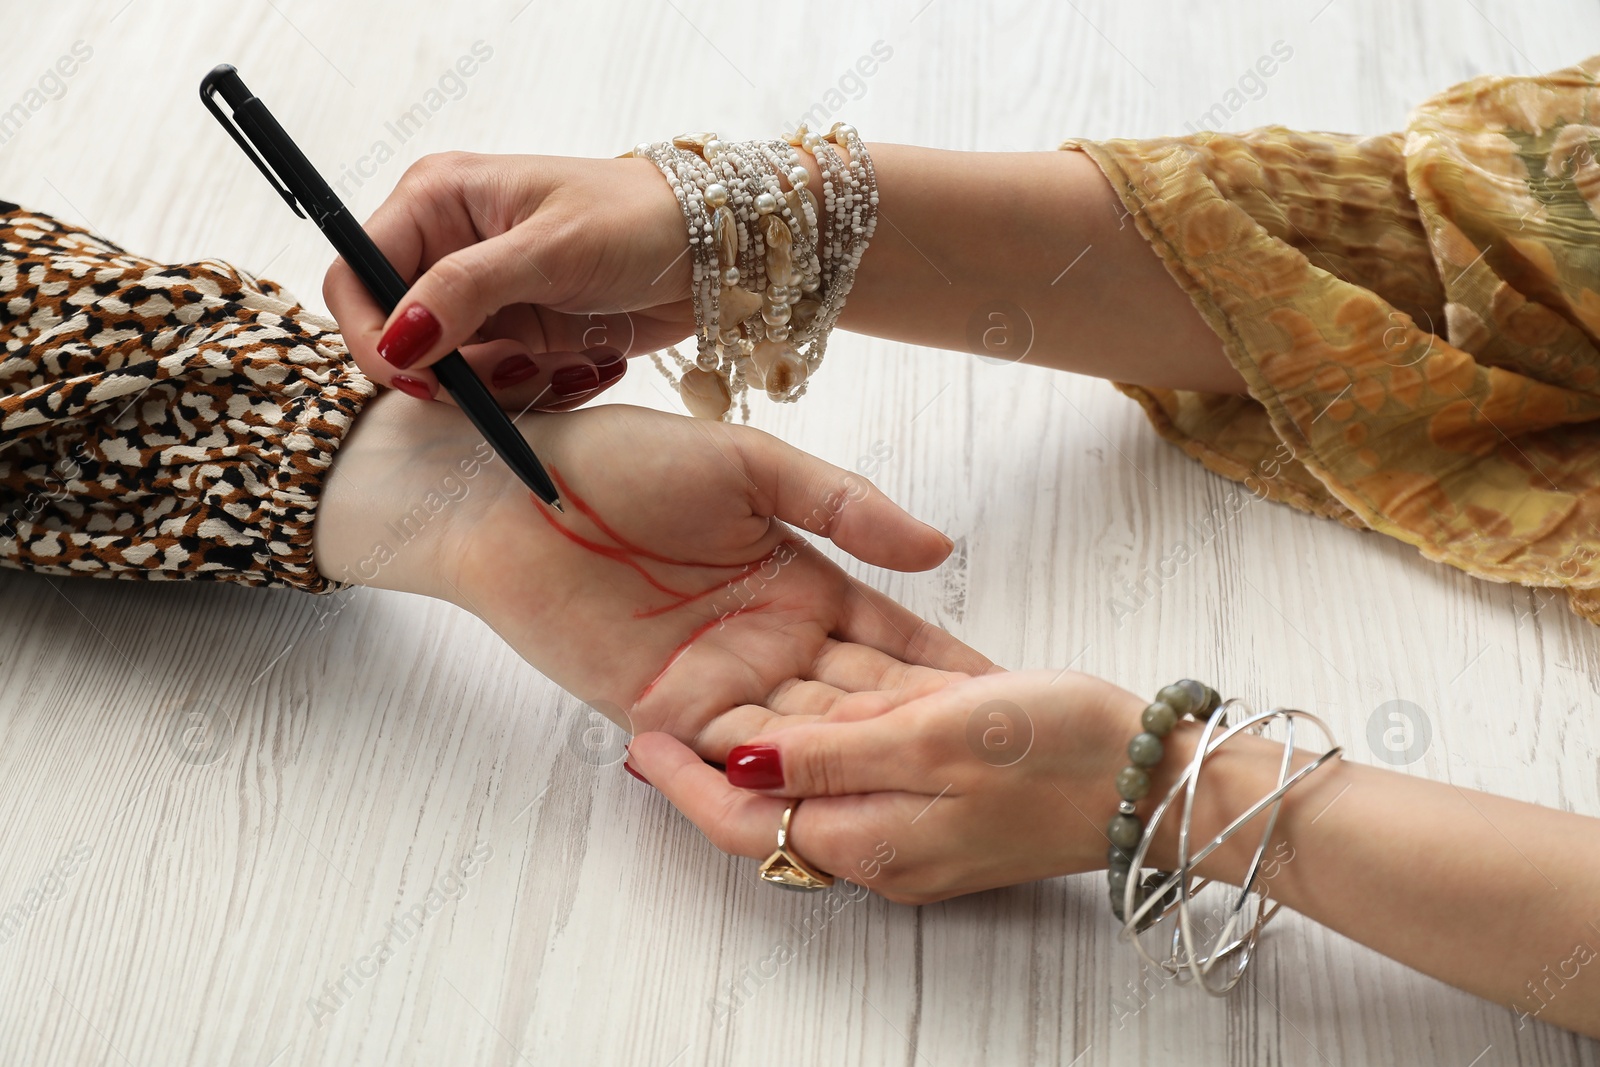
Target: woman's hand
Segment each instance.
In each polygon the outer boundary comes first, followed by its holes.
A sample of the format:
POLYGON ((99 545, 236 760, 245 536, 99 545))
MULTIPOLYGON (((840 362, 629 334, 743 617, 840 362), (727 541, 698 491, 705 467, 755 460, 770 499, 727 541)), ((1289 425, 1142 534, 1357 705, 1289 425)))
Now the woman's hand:
POLYGON ((948 555, 949 539, 898 508, 860 476, 832 466, 752 429, 617 405, 522 419, 528 438, 562 487, 563 514, 542 505, 498 461, 457 409, 384 394, 367 407, 338 454, 316 524, 318 567, 328 577, 435 595, 473 611, 550 678, 632 732, 665 731, 719 761, 736 741, 773 727, 777 716, 821 716, 852 692, 943 684, 947 672, 963 675, 989 670, 990 661, 842 571, 788 524, 824 537, 866 562, 902 570, 928 570, 948 555))
MULTIPOLYGON (((791 817, 790 846, 812 865, 905 903, 925 903, 983 889, 1106 867, 1110 845, 1102 830, 1117 810, 1114 783, 1146 702, 1104 681, 1072 673, 1030 672, 966 679, 913 698, 884 692, 850 697, 823 721, 768 733, 730 751, 726 776, 662 733, 635 737, 628 761, 725 851, 754 858, 771 855, 786 798, 806 798, 791 817)), ((1318 768, 1286 794, 1266 844, 1261 813, 1193 868, 1199 877, 1236 887, 1256 873, 1255 891, 1409 966, 1512 1009, 1521 1027, 1532 1017, 1600 1037, 1600 968, 1595 968, 1593 910, 1600 888, 1600 820, 1339 759, 1318 768), (1527 979, 1559 973, 1559 986, 1527 979)), ((1192 812, 1191 843, 1201 849, 1317 754, 1297 747, 1286 764, 1281 742, 1244 733, 1208 755, 1192 812)), ((1164 799, 1196 752, 1202 727, 1188 719, 1168 733, 1146 797, 1164 799)), ((1145 862, 1164 871, 1177 867, 1177 810, 1157 824, 1145 862)))
MULTIPOLYGON (((508 407, 565 407, 583 402, 620 376, 629 356, 655 351, 692 335, 687 230, 676 197, 655 164, 642 158, 601 159, 451 153, 426 157, 411 168, 365 227, 414 288, 393 316, 380 311, 342 260, 330 267, 323 292, 361 369, 377 381, 424 395, 437 392, 430 364, 457 345, 508 407)), ((1239 394, 1245 387, 1214 333, 1141 234, 1096 164, 1081 152, 966 153, 873 142, 870 148, 883 212, 896 223, 877 231, 839 321, 840 328, 917 344, 976 352, 991 359, 1020 360, 1152 386, 1239 394)), ((814 158, 802 152, 804 164, 821 185, 814 158)))
POLYGON ((903 903, 926 903, 975 891, 1105 867, 1109 844, 1103 829, 1118 809, 1114 782, 1146 701, 1099 679, 1070 671, 997 673, 956 681, 926 693, 869 693, 850 698, 820 722, 798 725, 752 737, 729 754, 726 776, 663 733, 641 735, 631 743, 629 762, 724 851, 759 859, 771 854, 786 798, 807 798, 792 817, 790 841, 807 862, 903 903))
POLYGON ((419 396, 439 393, 429 365, 457 347, 508 409, 559 409, 585 402, 621 377, 628 356, 659 350, 693 333, 687 234, 678 202, 656 165, 640 158, 601 159, 449 153, 425 157, 406 171, 395 190, 366 223, 364 228, 413 288, 393 315, 385 315, 342 259, 334 261, 324 281, 324 296, 358 365, 371 378, 419 396))

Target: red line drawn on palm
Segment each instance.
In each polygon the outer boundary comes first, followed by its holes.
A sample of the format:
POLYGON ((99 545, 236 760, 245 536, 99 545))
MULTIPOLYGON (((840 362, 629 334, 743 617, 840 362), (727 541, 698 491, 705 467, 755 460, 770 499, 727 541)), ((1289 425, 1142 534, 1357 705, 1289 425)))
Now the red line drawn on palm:
MULTIPOLYGON (((796 542, 786 539, 755 561, 726 563, 679 559, 636 545, 614 530, 586 501, 569 486, 554 466, 549 469, 563 500, 590 523, 610 544, 589 538, 569 528, 537 495, 532 495, 533 502, 550 527, 573 544, 634 571, 647 585, 670 598, 658 606, 637 608, 633 613, 635 620, 655 618, 726 591, 731 591, 770 566, 780 566, 795 556, 796 542), (646 561, 673 567, 699 568, 737 571, 731 576, 694 591, 677 588, 660 579, 645 566, 646 561)), ((680 658, 702 636, 731 619, 767 608, 771 602, 743 602, 736 608, 719 612, 698 626, 668 656, 665 664, 639 695, 642 700, 680 658)), ((764 576, 763 584, 774 576, 764 576)))

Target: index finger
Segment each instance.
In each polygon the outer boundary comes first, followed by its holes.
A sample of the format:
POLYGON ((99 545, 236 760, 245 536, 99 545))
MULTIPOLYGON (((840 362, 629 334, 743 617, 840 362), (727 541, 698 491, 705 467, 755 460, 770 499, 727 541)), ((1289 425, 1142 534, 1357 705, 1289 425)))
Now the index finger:
MULTIPOLYGON (((442 173, 450 164, 429 157, 408 169, 394 189, 361 227, 409 286, 433 262, 452 251, 483 239, 466 204, 459 174, 448 177, 442 173)), ((332 316, 338 321, 352 355, 368 374, 382 364, 375 347, 389 313, 376 302, 358 275, 342 256, 332 262, 324 278, 323 294, 332 316)))
POLYGON ((845 641, 869 646, 905 663, 943 671, 976 676, 996 672, 996 665, 986 657, 939 627, 921 618, 891 598, 854 578, 850 578, 844 601, 844 610, 834 636, 845 641))

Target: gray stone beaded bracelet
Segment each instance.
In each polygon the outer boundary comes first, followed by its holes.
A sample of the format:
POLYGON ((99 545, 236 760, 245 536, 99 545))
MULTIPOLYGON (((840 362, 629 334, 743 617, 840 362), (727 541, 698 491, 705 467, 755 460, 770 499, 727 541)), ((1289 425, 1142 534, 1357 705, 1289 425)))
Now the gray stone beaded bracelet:
MULTIPOLYGON (((1116 788, 1120 798, 1119 811, 1108 824, 1108 887, 1113 913, 1120 922, 1126 922, 1124 903, 1134 855, 1143 835, 1144 825, 1136 813, 1136 802, 1147 795, 1151 786, 1150 770, 1164 757, 1164 740, 1181 718, 1200 719, 1210 716, 1222 703, 1220 696, 1213 688, 1192 679, 1184 679, 1162 688, 1140 716, 1144 730, 1131 740, 1128 747, 1129 763, 1116 776, 1116 788)), ((1134 892, 1134 906, 1137 911, 1147 898, 1172 878, 1172 872, 1159 871, 1147 876, 1134 892)), ((1179 887, 1175 884, 1168 889, 1168 898, 1146 912, 1137 927, 1140 933, 1155 923, 1178 898, 1179 887)))

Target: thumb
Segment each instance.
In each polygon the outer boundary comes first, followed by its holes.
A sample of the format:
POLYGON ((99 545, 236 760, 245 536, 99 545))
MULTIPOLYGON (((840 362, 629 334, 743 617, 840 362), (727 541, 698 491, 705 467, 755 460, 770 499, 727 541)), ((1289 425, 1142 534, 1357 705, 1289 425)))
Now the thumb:
POLYGON ((925 571, 938 565, 949 555, 954 543, 937 529, 915 518, 883 494, 864 476, 835 466, 760 431, 736 436, 747 472, 762 497, 756 504, 768 515, 830 540, 866 563, 902 571, 925 571))
POLYGON ((525 247, 528 232, 522 226, 459 249, 435 261, 417 280, 386 321, 375 349, 393 369, 413 371, 427 366, 469 342, 490 316, 512 303, 543 303, 555 289, 525 247))
POLYGON ((879 792, 936 793, 949 782, 948 776, 933 784, 940 776, 939 767, 946 762, 945 743, 928 719, 911 719, 898 709, 875 718, 853 722, 824 722, 789 727, 730 750, 725 763, 727 783, 736 787, 787 797, 839 796, 879 792))

